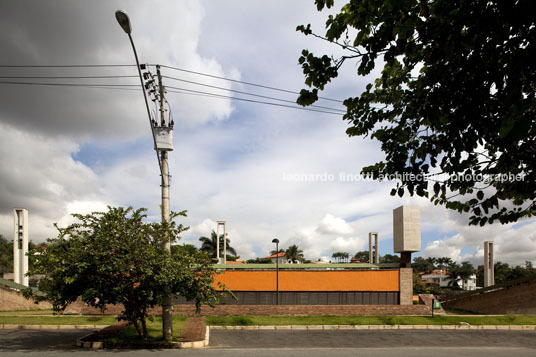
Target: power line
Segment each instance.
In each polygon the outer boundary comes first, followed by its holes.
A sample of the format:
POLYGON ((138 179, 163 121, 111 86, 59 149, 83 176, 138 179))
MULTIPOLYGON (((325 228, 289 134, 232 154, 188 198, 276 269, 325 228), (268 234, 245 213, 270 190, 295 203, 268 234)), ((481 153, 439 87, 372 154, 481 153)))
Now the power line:
POLYGON ((168 92, 173 93, 184 94, 184 92, 190 92, 187 94, 197 94, 201 95, 227 99, 231 99, 235 100, 267 105, 275 106, 300 110, 330 114, 339 116, 343 113, 322 110, 312 109, 295 106, 288 105, 277 103, 260 101, 246 98, 242 98, 229 96, 201 91, 197 91, 189 89, 170 86, 165 87, 169 89, 174 89, 178 91, 168 90, 168 92))
MULTIPOLYGON (((294 91, 265 85, 237 80, 219 76, 213 75, 195 71, 188 70, 172 66, 160 65, 163 68, 165 68, 184 72, 213 78, 244 84, 277 91, 294 94, 301 94, 298 92, 294 91)), ((339 103, 343 103, 343 101, 335 99, 323 97, 318 97, 318 98, 339 103)), ((150 66, 156 66, 156 64, 150 64, 150 66)))
MULTIPOLYGON (((235 93, 246 95, 283 102, 294 104, 296 104, 294 101, 278 98, 241 91, 231 89, 217 86, 210 85, 202 83, 169 76, 161 76, 164 78, 183 82, 202 86, 216 89, 223 90, 235 93)), ((341 109, 334 108, 315 105, 310 105, 310 107, 332 111, 338 111, 345 114, 345 110, 341 109)))
MULTIPOLYGON (((172 66, 164 65, 159 65, 163 68, 209 77, 252 86, 283 92, 293 94, 300 94, 299 92, 256 83, 237 80, 220 76, 213 75, 206 73, 194 71, 172 66)), ((118 67, 136 67, 136 64, 84 64, 68 65, 64 64, 62 65, 0 65, 0 68, 100 68, 111 67, 109 68, 118 67)), ((317 98, 340 103, 344 102, 341 100, 324 97, 319 97, 317 98)), ((156 66, 156 64, 148 64, 151 66, 156 66)))
POLYGON ((130 75, 103 75, 99 76, 0 76, 0 79, 102 79, 123 78, 138 78, 138 76, 130 75))
POLYGON ((0 68, 90 68, 111 67, 136 67, 136 64, 80 64, 78 65, 0 65, 0 68))
MULTIPOLYGON (((251 82, 242 81, 224 77, 196 71, 189 70, 177 67, 165 65, 159 65, 164 68, 203 76, 252 86, 293 94, 299 95, 300 93, 295 91, 251 82)), ((0 68, 100 68, 129 67, 136 67, 136 64, 70 64, 72 65, 63 64, 61 65, 0 65, 0 68)), ((324 97, 317 97, 321 99, 339 103, 343 103, 343 101, 341 100, 324 97)), ((84 78, 82 77, 75 77, 65 76, 65 78, 84 78)), ((151 66, 156 66, 156 64, 148 64, 151 66)), ((331 110, 339 110, 335 109, 331 108, 331 110)), ((167 77, 171 79, 172 77, 167 77)))
MULTIPOLYGON (((168 92, 172 93, 185 94, 190 94, 202 96, 206 96, 216 98, 223 98, 259 104, 261 104, 281 107, 307 111, 336 115, 340 116, 344 113, 325 110, 321 110, 301 107, 294 105, 288 105, 277 103, 260 101, 251 99, 230 96, 207 92, 199 91, 183 88, 170 86, 166 86, 167 89, 175 89, 168 92)), ((19 85, 45 86, 70 87, 94 88, 101 89, 133 90, 140 87, 140 85, 132 84, 94 84, 72 83, 56 83, 34 82, 0 81, 0 84, 19 85)))

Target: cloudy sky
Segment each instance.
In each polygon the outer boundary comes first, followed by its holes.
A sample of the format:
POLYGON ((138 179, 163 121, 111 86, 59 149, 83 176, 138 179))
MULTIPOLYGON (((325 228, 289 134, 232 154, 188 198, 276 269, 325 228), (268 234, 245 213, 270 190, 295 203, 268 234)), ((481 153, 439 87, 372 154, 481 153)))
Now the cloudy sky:
MULTIPOLYGON (((319 40, 296 33, 296 25, 310 23, 321 31, 327 13, 317 13, 313 0, 187 1, 0 1, 0 160, 0 234, 12 238, 13 207, 27 207, 30 217, 30 238, 38 243, 56 234, 53 224, 68 225, 71 213, 83 213, 105 209, 106 205, 148 207, 151 219, 159 219, 160 178, 141 91, 137 88, 24 85, 15 83, 137 84, 136 67, 64 67, 76 65, 134 64, 129 40, 115 21, 114 10, 123 9, 129 14, 140 60, 144 63, 159 64, 236 80, 230 81, 164 68, 164 85, 262 101, 275 101, 184 82, 188 81, 292 101, 297 95, 248 85, 238 81, 297 91, 303 87, 303 75, 297 62, 302 49, 338 55, 335 49, 319 40), (122 78, 35 78, 54 77, 135 76, 122 78), (59 67, 6 67, 15 65, 59 67)), ((199 236, 210 234, 218 220, 225 220, 232 244, 242 258, 263 257, 274 248, 271 239, 278 237, 283 248, 296 243, 310 260, 329 256, 336 251, 355 252, 368 249, 368 232, 379 231, 381 254, 392 253, 392 210, 405 203, 421 206, 422 256, 447 256, 481 265, 484 240, 495 240, 496 259, 519 265, 526 260, 536 261, 536 220, 526 220, 513 225, 494 225, 483 228, 467 227, 467 217, 435 206, 423 199, 389 197, 393 182, 343 181, 340 174, 358 174, 362 167, 382 159, 378 143, 367 139, 346 137, 342 116, 185 93, 170 93, 168 97, 175 124, 174 149, 170 156, 172 210, 189 210, 183 223, 192 227, 182 240, 197 245, 199 236), (305 182, 294 179, 303 174, 325 174, 317 181, 305 182)), ((322 96, 338 100, 361 93, 367 79, 357 78, 353 64, 348 64, 322 96)), ((341 103, 324 100, 317 104, 341 110, 341 103)))

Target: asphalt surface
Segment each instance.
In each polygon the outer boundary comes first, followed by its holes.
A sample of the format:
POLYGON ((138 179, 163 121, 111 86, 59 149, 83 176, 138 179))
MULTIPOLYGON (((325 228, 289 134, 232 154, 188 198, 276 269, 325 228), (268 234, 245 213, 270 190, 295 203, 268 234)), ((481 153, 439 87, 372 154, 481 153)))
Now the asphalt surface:
POLYGON ((79 349, 76 345, 76 339, 87 335, 96 330, 82 329, 48 330, 22 330, 0 329, 0 352, 3 356, 5 352, 18 351, 50 351, 61 350, 66 351, 79 349))
POLYGON ((484 347, 507 347, 514 348, 521 347, 535 349, 534 353, 536 356, 536 331, 471 330, 338 330, 308 331, 294 330, 281 330, 277 331, 257 330, 211 330, 210 337, 210 348, 347 348, 402 348, 425 347, 465 347, 469 348, 484 347))
POLYGON ((289 355, 295 357, 356 356, 373 356, 377 357, 390 356, 427 356, 440 357, 465 356, 484 357, 507 356, 511 357, 536 355, 536 331, 511 331, 485 330, 481 331, 433 330, 408 330, 290 331, 263 331, 211 330, 210 348, 191 350, 90 350, 75 347, 75 340, 91 332, 91 330, 0 330, 0 356, 30 357, 57 356, 119 356, 172 356, 207 357, 212 356, 225 357, 289 355))

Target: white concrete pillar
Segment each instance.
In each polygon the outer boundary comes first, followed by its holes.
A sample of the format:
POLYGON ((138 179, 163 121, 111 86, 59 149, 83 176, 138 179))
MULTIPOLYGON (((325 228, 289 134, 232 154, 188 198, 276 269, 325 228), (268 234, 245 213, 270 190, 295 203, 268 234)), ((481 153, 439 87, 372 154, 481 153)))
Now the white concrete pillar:
POLYGON ((22 285, 29 286, 29 277, 26 275, 28 271, 28 213, 27 209, 18 208, 14 208, 14 238, 13 243, 14 265, 14 282, 22 285))
POLYGON ((485 241, 484 244, 484 287, 492 286, 495 285, 494 274, 494 264, 493 245, 493 241, 485 241))

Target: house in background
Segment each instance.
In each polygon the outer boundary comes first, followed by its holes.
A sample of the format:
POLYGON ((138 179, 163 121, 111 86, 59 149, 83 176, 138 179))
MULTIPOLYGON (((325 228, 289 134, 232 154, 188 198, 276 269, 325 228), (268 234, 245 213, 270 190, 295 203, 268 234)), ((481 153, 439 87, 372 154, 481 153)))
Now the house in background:
MULTIPOLYGON (((420 273, 420 276, 423 283, 428 284, 436 284, 443 288, 454 287, 450 280, 452 280, 446 270, 434 270, 429 274, 420 273)), ((472 274, 468 279, 464 280, 459 279, 459 280, 455 282, 456 286, 464 290, 476 290, 476 274, 472 274)))
POLYGON ((277 263, 281 264, 285 264, 287 263, 286 254, 285 252, 279 252, 281 253, 274 254, 270 256, 261 259, 271 259, 272 263, 276 264, 277 263))

